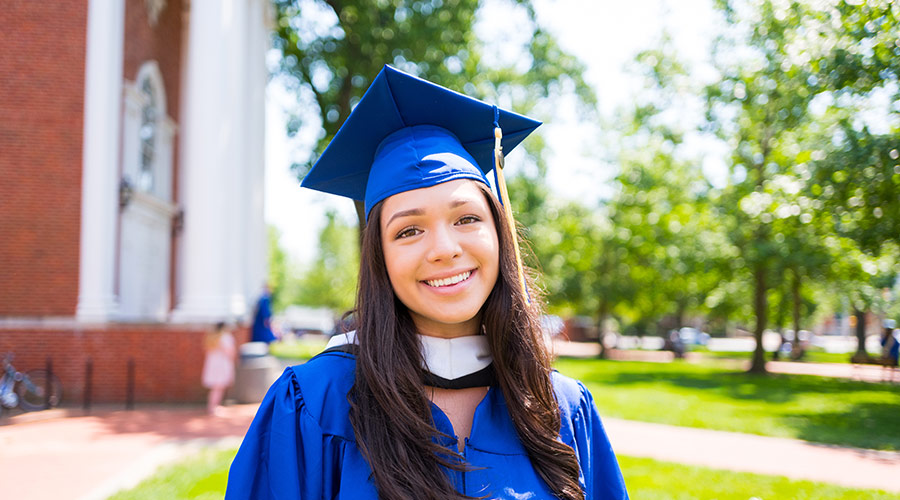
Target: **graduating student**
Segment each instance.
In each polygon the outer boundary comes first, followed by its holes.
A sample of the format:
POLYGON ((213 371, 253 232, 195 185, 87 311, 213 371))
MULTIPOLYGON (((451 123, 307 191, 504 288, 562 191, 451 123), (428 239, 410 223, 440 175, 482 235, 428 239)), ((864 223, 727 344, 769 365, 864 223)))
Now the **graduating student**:
POLYGON ((510 151, 540 124, 386 66, 379 74, 302 184, 307 187, 365 202, 367 222, 363 237, 354 331, 331 339, 329 348, 305 364, 288 368, 266 395, 230 469, 226 499, 424 499, 493 498, 627 499, 624 481, 590 393, 581 383, 553 371, 540 324, 540 305, 522 270, 501 171, 503 150, 510 151), (492 192, 485 173, 493 170, 499 197, 492 192))

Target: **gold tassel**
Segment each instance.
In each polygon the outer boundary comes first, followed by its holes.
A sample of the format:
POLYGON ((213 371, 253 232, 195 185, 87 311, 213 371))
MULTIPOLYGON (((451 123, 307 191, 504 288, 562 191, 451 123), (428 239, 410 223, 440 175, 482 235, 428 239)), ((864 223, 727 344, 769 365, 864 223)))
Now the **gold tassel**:
POLYGON ((520 250, 518 243, 516 227, 503 173, 504 161, 501 142, 502 136, 502 131, 500 127, 495 127, 494 131, 495 139, 495 146, 494 150, 496 183, 505 212, 514 248, 517 269, 521 292, 526 300, 526 303, 530 303, 530 298, 527 290, 520 250))

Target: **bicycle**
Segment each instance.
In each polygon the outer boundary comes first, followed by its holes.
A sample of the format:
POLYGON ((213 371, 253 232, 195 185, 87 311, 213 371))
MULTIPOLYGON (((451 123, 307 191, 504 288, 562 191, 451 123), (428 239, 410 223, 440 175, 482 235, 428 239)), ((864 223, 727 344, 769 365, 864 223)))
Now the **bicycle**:
POLYGON ((13 353, 7 353, 3 361, 3 373, 0 377, 0 413, 5 409, 12 409, 17 406, 26 411, 34 411, 58 406, 62 399, 62 384, 56 376, 43 369, 34 369, 23 373, 16 370, 12 363, 13 353))

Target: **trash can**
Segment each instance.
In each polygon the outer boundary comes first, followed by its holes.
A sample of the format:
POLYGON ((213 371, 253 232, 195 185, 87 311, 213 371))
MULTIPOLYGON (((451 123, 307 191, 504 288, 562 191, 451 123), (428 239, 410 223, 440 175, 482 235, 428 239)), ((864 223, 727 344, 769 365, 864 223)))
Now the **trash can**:
POLYGON ((233 396, 240 403, 256 403, 261 402, 270 385, 277 379, 279 366, 277 360, 269 354, 268 344, 261 342, 249 342, 239 346, 239 361, 235 376, 233 396))

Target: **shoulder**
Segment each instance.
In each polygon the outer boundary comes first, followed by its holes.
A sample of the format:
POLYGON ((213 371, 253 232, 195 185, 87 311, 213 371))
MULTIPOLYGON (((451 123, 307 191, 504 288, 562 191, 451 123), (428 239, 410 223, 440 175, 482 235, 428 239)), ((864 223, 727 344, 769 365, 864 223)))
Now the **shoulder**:
POLYGON ((283 380, 286 376, 292 385, 299 403, 298 408, 318 423, 324 433, 335 435, 352 440, 354 435, 348 417, 350 406, 347 397, 354 383, 356 357, 352 353, 338 351, 326 351, 316 356, 305 363, 287 368, 283 380))
POLYGON ((629 498, 616 457, 591 394, 581 382, 553 371, 551 378, 560 409, 561 417, 559 438, 562 442, 570 446, 575 452, 581 473, 579 479, 585 492, 585 498, 621 499, 625 500, 629 498))
POLYGON ((594 401, 590 392, 581 382, 554 371, 551 374, 551 380, 560 411, 561 422, 560 437, 564 442, 574 447, 580 436, 590 434, 602 428, 594 401))
POLYGON ((561 374, 555 370, 551 372, 551 380, 556 398, 561 410, 563 413, 576 411, 587 405, 593 404, 592 398, 589 392, 583 384, 579 381, 561 374))

